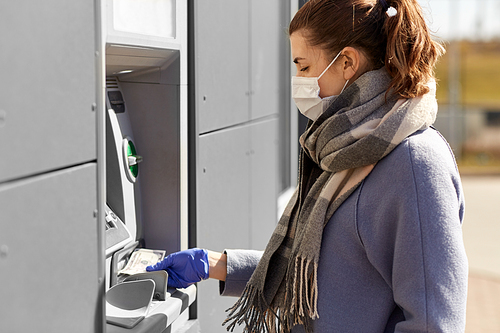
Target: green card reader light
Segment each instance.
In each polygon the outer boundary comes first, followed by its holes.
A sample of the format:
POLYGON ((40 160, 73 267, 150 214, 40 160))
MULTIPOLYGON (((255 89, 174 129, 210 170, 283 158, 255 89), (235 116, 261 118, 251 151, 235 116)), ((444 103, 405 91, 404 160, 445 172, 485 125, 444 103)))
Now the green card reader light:
POLYGON ((136 181, 139 171, 139 164, 144 159, 139 155, 137 155, 136 149, 134 144, 128 136, 123 139, 123 152, 124 160, 125 172, 129 181, 133 183, 136 181))

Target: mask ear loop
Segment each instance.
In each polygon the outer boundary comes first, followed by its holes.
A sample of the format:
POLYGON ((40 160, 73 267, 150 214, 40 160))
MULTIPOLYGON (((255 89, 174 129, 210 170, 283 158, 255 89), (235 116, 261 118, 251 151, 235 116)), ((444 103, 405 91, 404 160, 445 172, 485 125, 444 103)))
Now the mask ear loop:
MULTIPOLYGON (((337 54, 337 55, 327 67, 320 75, 318 78, 318 81, 323 75, 331 66, 337 59, 341 54, 342 50, 337 54)), ((339 95, 343 92, 347 85, 349 81, 349 78, 346 82, 339 95)))
POLYGON ((324 73, 328 70, 341 54, 342 50, 337 54, 337 55, 327 67, 320 75, 318 78, 318 80, 322 77, 324 73))
POLYGON ((346 82, 339 95, 343 92, 347 85, 349 81, 349 78, 346 82))

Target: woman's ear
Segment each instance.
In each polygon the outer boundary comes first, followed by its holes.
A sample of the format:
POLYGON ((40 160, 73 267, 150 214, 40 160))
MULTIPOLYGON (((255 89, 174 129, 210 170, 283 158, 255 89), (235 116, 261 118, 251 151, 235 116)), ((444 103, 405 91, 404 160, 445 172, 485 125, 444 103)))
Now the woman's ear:
POLYGON ((358 72, 362 64, 361 62, 363 61, 361 53, 356 49, 352 47, 345 47, 342 54, 344 56, 342 60, 343 61, 342 65, 343 75, 345 80, 349 80, 354 81, 350 79, 357 78, 360 74, 358 72))

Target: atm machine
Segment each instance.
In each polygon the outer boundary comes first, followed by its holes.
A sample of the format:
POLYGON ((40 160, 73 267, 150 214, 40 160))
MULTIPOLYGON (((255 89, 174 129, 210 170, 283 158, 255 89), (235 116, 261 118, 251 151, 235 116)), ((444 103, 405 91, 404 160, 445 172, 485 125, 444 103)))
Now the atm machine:
POLYGON ((163 251, 167 254, 187 248, 188 233, 187 226, 187 2, 180 0, 106 0, 101 2, 102 36, 105 68, 106 152, 106 199, 105 212, 106 256, 106 332, 194 332, 198 330, 197 321, 189 317, 189 307, 196 299, 196 286, 191 286, 185 289, 171 289, 166 284, 166 272, 134 278, 120 275, 120 271, 135 251, 143 248, 163 251))

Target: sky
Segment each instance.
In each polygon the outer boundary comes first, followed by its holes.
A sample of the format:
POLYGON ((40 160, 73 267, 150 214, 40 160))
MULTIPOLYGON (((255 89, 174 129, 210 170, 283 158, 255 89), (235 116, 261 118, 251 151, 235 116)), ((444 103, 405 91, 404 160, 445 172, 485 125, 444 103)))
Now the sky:
POLYGON ((457 39, 488 40, 494 38, 500 38, 500 0, 418 0, 423 9, 428 24, 434 35, 445 40, 457 39))

